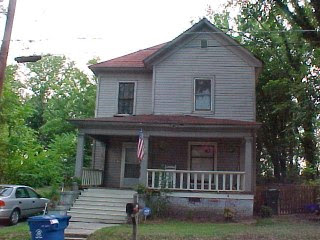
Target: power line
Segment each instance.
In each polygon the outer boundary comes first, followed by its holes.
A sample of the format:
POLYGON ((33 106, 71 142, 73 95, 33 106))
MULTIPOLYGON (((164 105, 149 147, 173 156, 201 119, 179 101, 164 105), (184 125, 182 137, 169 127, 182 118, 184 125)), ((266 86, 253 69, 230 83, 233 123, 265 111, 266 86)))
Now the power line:
MULTIPOLYGON (((260 31, 253 31, 249 32, 232 30, 233 29, 230 29, 226 32, 231 32, 241 34, 250 34, 269 33, 283 33, 310 32, 319 32, 320 34, 320 30, 316 29, 306 30, 288 30, 260 31)), ((25 42, 34 42, 47 41, 51 41, 64 40, 68 38, 51 39, 45 38, 47 39, 13 39, 10 41, 25 42)), ((228 34, 225 32, 189 32, 187 33, 183 33, 182 35, 202 34, 211 34, 209 35, 216 34, 228 34)), ((90 38, 86 37, 78 37, 74 38, 70 38, 70 40, 104 40, 107 38, 95 37, 90 38)))

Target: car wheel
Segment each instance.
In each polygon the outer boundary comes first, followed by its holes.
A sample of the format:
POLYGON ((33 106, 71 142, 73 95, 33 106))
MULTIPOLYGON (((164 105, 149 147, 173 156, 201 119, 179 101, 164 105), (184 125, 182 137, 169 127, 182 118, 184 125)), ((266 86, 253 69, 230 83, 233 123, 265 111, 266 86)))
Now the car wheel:
POLYGON ((18 222, 20 218, 20 211, 18 209, 14 209, 10 216, 10 217, 9 221, 10 225, 16 225, 18 222))

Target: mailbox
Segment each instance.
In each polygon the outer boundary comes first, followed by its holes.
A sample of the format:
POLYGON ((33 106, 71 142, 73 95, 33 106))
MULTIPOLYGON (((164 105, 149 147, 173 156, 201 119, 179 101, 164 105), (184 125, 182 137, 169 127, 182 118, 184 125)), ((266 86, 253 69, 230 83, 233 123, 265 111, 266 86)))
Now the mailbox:
POLYGON ((139 208, 137 204, 129 203, 127 203, 126 206, 126 213, 129 215, 135 214, 139 212, 139 208))

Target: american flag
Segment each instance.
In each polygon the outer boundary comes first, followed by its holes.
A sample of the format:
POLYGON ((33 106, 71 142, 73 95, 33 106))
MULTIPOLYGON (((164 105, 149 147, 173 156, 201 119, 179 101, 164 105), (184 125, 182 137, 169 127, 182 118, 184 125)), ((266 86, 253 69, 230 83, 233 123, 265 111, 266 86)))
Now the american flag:
POLYGON ((144 155, 144 142, 142 128, 139 132, 139 138, 137 150, 137 157, 140 163, 143 159, 144 155))

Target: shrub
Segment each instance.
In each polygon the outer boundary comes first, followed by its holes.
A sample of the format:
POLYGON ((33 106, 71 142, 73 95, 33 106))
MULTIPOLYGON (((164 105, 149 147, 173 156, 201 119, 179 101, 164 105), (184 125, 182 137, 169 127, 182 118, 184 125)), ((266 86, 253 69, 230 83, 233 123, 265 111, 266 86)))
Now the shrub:
POLYGON ((143 195, 143 198, 145 202, 145 205, 151 209, 153 218, 154 217, 164 217, 168 211, 169 205, 169 203, 167 195, 168 191, 164 189, 156 190, 147 189, 146 187, 142 185, 138 185, 135 189, 137 193, 143 195))
POLYGON ((224 208, 224 212, 223 214, 224 218, 226 221, 230 221, 234 219, 236 213, 234 209, 230 208, 226 208, 228 207, 224 208))
POLYGON ((270 218, 272 215, 273 211, 271 207, 263 205, 264 206, 261 206, 260 212, 260 216, 263 218, 270 218))

